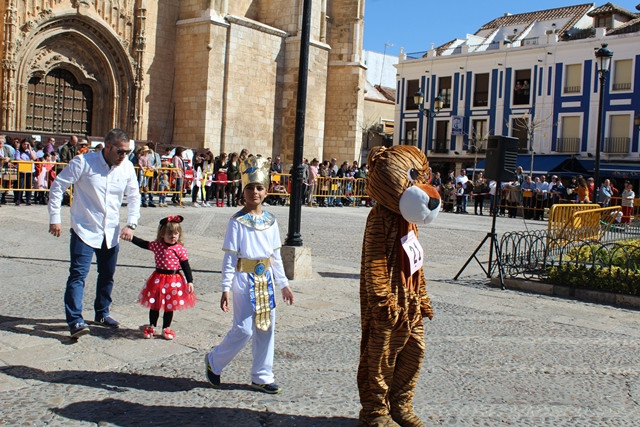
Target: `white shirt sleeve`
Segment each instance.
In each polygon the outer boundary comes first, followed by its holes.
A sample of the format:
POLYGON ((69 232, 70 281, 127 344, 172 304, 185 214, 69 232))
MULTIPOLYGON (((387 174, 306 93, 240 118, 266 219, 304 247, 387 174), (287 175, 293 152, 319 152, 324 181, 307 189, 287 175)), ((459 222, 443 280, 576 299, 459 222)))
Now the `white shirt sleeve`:
POLYGON ((222 269, 222 282, 221 284, 223 292, 227 292, 231 290, 234 277, 238 260, 238 254, 235 252, 225 251, 223 256, 222 269))
POLYGON ((280 247, 274 251, 274 252, 271 258, 271 262, 274 279, 275 284, 279 286, 281 290, 289 285, 284 269, 280 251, 280 247))
POLYGON ((129 165, 130 171, 125 191, 127 202, 128 213, 127 224, 137 224, 140 217, 141 195, 139 191, 139 184, 137 178, 135 169, 132 164, 129 165))
POLYGON ((82 173, 84 162, 84 156, 76 156, 71 161, 56 177, 51 186, 49 193, 49 198, 48 209, 50 217, 50 224, 61 224, 61 207, 63 195, 69 187, 77 182, 82 173))

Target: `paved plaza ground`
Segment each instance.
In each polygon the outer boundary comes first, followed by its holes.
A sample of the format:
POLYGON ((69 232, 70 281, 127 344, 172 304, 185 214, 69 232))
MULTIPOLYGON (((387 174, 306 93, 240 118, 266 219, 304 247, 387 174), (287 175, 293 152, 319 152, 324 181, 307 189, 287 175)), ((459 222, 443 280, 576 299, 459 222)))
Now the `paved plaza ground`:
MULTIPOLYGON (((303 208, 301 233, 305 245, 312 248, 314 278, 292 282, 297 304, 278 308, 275 375, 284 392, 274 396, 249 390, 250 345, 222 374, 223 389, 210 389, 204 375, 203 355, 225 335, 232 318, 218 307, 222 237, 233 208, 144 208, 136 236, 153 240, 159 218, 176 213, 186 216, 183 225, 199 302, 194 309, 176 313, 174 323, 177 338, 173 341, 143 339, 140 327, 147 322, 148 312, 134 302, 142 285, 153 268, 152 253, 122 241, 111 313, 123 323, 119 331, 95 327, 76 343, 69 339, 62 302, 68 267, 68 233, 57 239, 49 235, 46 206, 20 207, 0 206, 0 379, 0 425, 34 425, 73 426, 91 425, 290 426, 354 426, 360 408, 355 381, 360 341, 358 289, 362 238, 368 208, 303 208)), ((477 263, 470 264, 457 282, 451 279, 490 229, 490 216, 441 214, 433 225, 418 227, 426 255, 425 275, 435 311, 435 319, 426 322, 427 351, 414 403, 426 425, 469 426, 615 426, 640 425, 640 312, 483 286, 487 280, 477 263)), ((498 218, 497 232, 542 228, 546 223, 498 218)), ((95 267, 89 278, 85 295, 85 318, 93 320, 92 303, 95 290, 95 267)), ((269 207, 278 217, 283 238, 287 231, 288 207, 269 207)), ((63 227, 69 224, 69 208, 63 208, 63 227)), ((478 257, 488 260, 488 251, 483 250, 478 257)))

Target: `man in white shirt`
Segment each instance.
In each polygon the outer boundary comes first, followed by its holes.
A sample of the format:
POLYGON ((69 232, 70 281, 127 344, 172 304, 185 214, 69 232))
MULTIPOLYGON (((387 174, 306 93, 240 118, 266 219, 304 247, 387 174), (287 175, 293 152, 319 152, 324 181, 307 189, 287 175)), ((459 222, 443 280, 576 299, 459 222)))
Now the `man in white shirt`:
POLYGON ((49 233, 58 238, 61 234, 61 203, 64 192, 73 184, 73 202, 71 206, 71 227, 70 250, 71 265, 64 298, 66 318, 73 339, 89 333, 89 329, 82 316, 82 302, 85 283, 94 253, 96 257, 98 274, 94 309, 96 322, 105 326, 117 328, 120 324, 110 316, 111 293, 119 246, 119 237, 129 242, 132 238, 140 215, 140 195, 136 173, 133 164, 126 158, 131 152, 128 135, 120 129, 112 129, 105 137, 105 148, 99 152, 93 152, 74 157, 66 168, 57 176, 50 189, 50 198, 48 207, 50 218, 49 233), (127 225, 120 231, 120 207, 125 193, 127 197, 128 214, 127 225))
POLYGON ((535 190, 536 204, 534 212, 534 220, 544 220, 544 209, 546 206, 546 202, 548 194, 549 188, 549 184, 546 180, 546 176, 542 175, 538 178, 540 179, 536 178, 535 185, 536 185, 535 190))
MULTIPOLYGON (((465 169, 461 169, 460 173, 461 174, 456 177, 456 184, 461 182, 463 190, 464 189, 466 189, 467 183, 469 179, 466 174, 466 170, 465 169)), ((467 213, 467 201, 468 195, 466 191, 463 196, 462 203, 462 208, 464 213, 467 213)))

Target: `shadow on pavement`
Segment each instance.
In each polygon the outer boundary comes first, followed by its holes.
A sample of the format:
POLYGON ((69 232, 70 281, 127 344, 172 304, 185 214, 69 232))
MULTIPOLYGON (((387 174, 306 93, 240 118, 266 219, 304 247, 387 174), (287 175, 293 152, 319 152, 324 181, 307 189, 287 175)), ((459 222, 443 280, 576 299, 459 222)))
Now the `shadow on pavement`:
POLYGON ((316 417, 281 414, 244 409, 210 407, 212 408, 192 407, 160 406, 145 405, 114 399, 106 399, 102 401, 88 401, 74 403, 62 408, 52 408, 52 412, 69 419, 89 422, 97 425, 108 424, 123 426, 143 425, 166 426, 182 425, 197 426, 226 426, 231 425, 244 426, 251 425, 274 426, 301 426, 305 427, 318 426, 354 426, 357 420, 343 417, 316 417))
POLYGON ((66 260, 61 259, 45 258, 33 257, 13 256, 7 255, 3 255, 3 257, 1 258, 15 260, 36 261, 44 261, 48 263, 54 263, 52 262, 60 263, 64 263, 69 264, 69 259, 64 259, 66 260))
MULTIPOLYGON (((68 345, 74 344, 79 341, 70 337, 69 332, 69 328, 63 319, 37 319, 6 316, 0 315, 0 330, 44 338, 50 338, 58 340, 61 344, 68 345)), ((91 335, 104 339, 119 339, 123 338, 134 339, 143 339, 138 329, 118 328, 116 329, 104 327, 89 321, 88 323, 91 330, 91 335)))
POLYGON ((318 272, 318 274, 322 277, 328 278, 345 279, 360 279, 360 274, 347 273, 329 272, 318 272))
POLYGON ((69 328, 63 319, 36 319, 6 316, 0 315, 0 330, 45 338, 50 338, 59 340, 63 344, 68 345, 78 342, 69 336, 69 328))
POLYGON ((178 392, 191 390, 195 388, 210 388, 209 384, 205 381, 197 381, 190 378, 168 377, 153 375, 131 373, 103 372, 75 370, 45 371, 40 369, 19 365, 0 368, 0 373, 24 380, 35 380, 50 383, 77 385, 102 389, 115 392, 123 392, 133 389, 160 392, 178 392))

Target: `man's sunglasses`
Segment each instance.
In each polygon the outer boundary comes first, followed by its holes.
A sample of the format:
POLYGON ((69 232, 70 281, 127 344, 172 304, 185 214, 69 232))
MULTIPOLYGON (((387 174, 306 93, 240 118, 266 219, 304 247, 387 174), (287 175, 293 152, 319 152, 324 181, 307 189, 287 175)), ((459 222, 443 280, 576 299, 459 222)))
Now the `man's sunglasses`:
POLYGON ((127 155, 131 153, 133 151, 130 149, 116 149, 117 154, 120 155, 127 154, 127 155))

